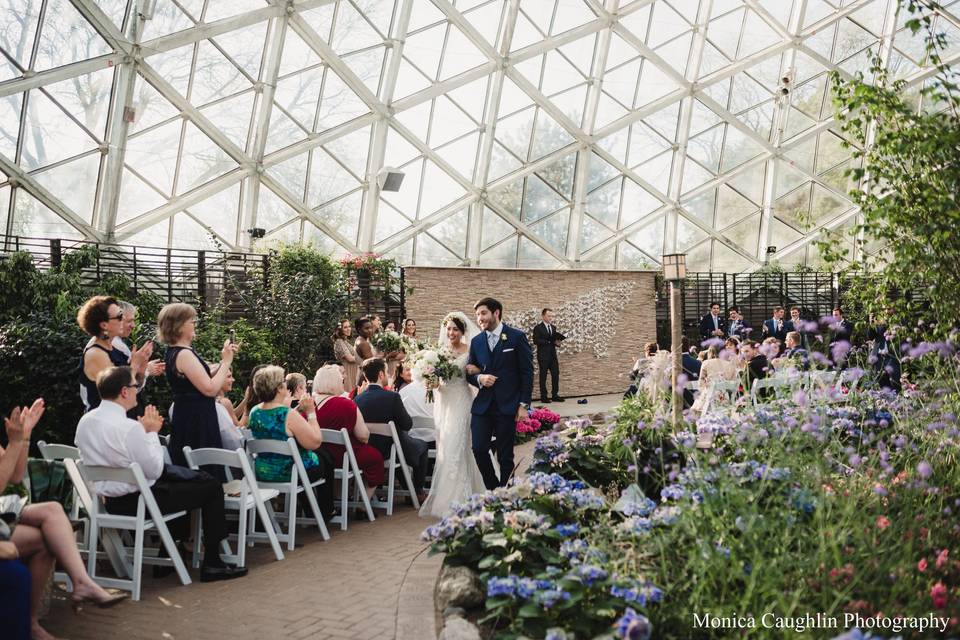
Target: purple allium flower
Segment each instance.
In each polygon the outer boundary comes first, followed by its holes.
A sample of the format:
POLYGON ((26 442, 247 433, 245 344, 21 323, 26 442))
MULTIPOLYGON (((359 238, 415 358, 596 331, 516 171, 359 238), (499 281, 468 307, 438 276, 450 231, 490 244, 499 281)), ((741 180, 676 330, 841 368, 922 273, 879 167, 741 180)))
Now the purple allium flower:
POLYGON ((928 479, 932 475, 933 471, 932 467, 927 461, 922 461, 917 465, 916 470, 919 476, 923 479, 928 479))

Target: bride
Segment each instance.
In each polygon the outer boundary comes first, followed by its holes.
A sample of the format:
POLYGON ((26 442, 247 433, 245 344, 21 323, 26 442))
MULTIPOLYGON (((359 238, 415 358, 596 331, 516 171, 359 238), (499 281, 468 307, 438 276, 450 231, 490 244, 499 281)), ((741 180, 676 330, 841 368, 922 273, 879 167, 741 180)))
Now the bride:
MULTIPOLYGON (((436 459, 429 496, 420 509, 420 515, 427 517, 443 517, 449 514, 454 504, 464 502, 471 494, 484 492, 485 487, 472 453, 471 418, 471 406, 476 392, 468 384, 464 374, 453 380, 444 382, 435 393, 436 459)), ((442 321, 438 343, 440 348, 451 353, 462 372, 467 364, 470 340, 481 332, 462 312, 451 312, 442 321)))

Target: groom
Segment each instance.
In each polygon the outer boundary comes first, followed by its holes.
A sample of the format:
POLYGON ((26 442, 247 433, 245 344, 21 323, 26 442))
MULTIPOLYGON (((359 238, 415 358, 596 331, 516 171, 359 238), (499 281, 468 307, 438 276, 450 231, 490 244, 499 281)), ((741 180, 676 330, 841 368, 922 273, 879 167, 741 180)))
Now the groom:
POLYGON ((526 419, 531 399, 533 379, 532 351, 525 333, 501 323, 503 308, 500 302, 487 296, 474 306, 478 326, 484 331, 471 340, 467 371, 467 381, 480 390, 472 405, 472 450, 487 489, 505 486, 513 470, 513 450, 517 421, 526 419), (501 476, 498 482, 489 453, 491 437, 496 434, 497 454, 501 476))

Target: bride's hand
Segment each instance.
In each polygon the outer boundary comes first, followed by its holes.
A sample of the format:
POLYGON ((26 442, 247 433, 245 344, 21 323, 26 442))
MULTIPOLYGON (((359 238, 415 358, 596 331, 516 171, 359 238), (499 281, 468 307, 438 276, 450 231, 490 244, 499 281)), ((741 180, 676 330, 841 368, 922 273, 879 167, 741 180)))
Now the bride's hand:
POLYGON ((467 364, 465 368, 466 373, 469 375, 477 375, 481 373, 481 369, 475 365, 471 364, 467 364))

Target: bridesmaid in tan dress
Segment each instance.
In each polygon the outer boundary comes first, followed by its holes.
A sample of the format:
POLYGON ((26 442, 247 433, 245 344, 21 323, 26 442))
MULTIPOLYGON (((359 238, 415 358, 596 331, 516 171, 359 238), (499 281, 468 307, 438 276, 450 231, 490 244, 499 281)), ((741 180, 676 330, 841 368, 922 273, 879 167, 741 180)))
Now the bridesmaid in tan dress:
POLYGON ((351 392, 357 383, 360 361, 358 355, 351 342, 352 332, 353 328, 349 320, 343 320, 339 326, 333 337, 335 358, 343 365, 347 392, 351 392))

